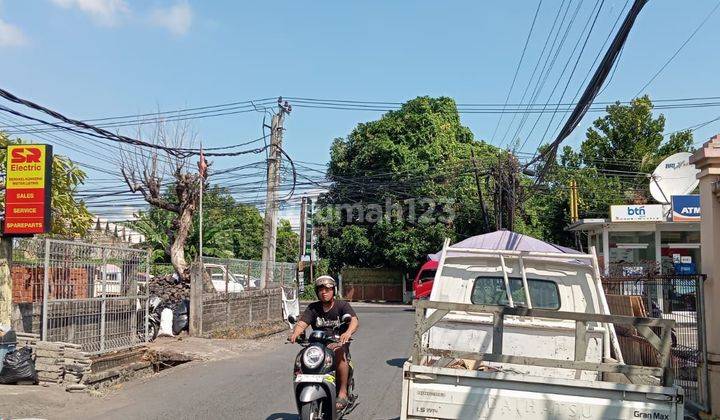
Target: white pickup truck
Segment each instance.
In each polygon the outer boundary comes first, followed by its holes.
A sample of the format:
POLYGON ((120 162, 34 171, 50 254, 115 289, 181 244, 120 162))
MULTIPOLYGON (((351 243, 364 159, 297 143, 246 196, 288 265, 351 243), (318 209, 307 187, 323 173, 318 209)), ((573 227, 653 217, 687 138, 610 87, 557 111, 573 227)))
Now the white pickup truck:
POLYGON ((594 255, 449 248, 445 242, 430 299, 416 302, 416 326, 412 356, 403 366, 402 419, 683 419, 683 390, 674 384, 670 362, 671 331, 675 321, 610 315, 600 283, 597 260, 594 255), (657 366, 635 366, 623 364, 614 325, 636 329, 657 350, 657 366))

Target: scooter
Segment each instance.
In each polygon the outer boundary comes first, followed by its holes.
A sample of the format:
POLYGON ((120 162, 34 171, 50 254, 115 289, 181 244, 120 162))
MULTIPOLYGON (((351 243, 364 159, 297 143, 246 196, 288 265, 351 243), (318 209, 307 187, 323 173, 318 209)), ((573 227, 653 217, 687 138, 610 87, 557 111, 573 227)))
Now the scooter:
POLYGON ((156 296, 154 296, 149 299, 148 306, 148 323, 147 321, 148 328, 147 337, 148 341, 154 341, 157 337, 160 327, 161 313, 162 309, 161 302, 162 304, 162 299, 156 296))
MULTIPOLYGON (((357 395, 353 394, 354 388, 354 366, 348 353, 349 370, 348 387, 348 403, 340 412, 336 408, 336 401, 339 385, 336 380, 334 352, 326 347, 330 344, 339 342, 339 329, 350 324, 351 316, 346 314, 341 320, 341 325, 329 333, 320 330, 312 332, 307 339, 304 334, 295 341, 304 347, 296 357, 294 368, 294 391, 297 408, 302 420, 335 420, 340 419, 354 409, 357 403, 357 395)), ((292 314, 287 320, 293 325, 298 321, 292 314)))

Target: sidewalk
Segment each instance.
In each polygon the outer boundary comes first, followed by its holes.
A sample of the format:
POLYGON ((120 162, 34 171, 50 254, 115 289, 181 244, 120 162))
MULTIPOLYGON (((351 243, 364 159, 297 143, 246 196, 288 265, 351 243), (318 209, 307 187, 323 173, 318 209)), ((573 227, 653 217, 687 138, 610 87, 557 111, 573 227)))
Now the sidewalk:
POLYGON ((148 349, 164 355, 165 359, 175 357, 180 361, 210 361, 227 359, 250 352, 256 351, 260 351, 267 347, 268 343, 280 340, 279 336, 284 340, 287 335, 287 331, 283 331, 266 337, 255 339, 222 339, 202 338, 185 336, 177 337, 159 337, 153 342, 147 344, 148 349))
POLYGON ((15 385, 0 385, 0 419, 9 418, 19 419, 22 418, 41 418, 46 413, 50 413, 72 408, 76 405, 85 403, 95 398, 86 393, 68 393, 63 386, 15 385))

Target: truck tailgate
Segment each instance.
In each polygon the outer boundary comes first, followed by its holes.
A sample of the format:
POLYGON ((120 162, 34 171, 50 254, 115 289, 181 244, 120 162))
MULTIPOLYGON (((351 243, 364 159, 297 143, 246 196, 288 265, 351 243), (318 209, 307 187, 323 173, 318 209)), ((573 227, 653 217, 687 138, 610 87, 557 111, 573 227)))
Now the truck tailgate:
POLYGON ((676 387, 652 386, 547 378, 505 373, 494 373, 447 368, 424 367, 406 363, 404 367, 402 419, 426 418, 449 419, 632 419, 683 419, 682 389, 676 387))

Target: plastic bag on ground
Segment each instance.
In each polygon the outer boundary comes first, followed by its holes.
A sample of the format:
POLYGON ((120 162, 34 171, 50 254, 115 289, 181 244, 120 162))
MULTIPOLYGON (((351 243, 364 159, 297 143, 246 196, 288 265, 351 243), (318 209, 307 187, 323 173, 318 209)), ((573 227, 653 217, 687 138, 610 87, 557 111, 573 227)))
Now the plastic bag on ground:
POLYGON ((19 382, 29 382, 35 384, 39 383, 34 361, 32 359, 32 349, 28 347, 24 347, 7 354, 5 357, 2 369, 0 372, 0 384, 15 384, 19 382))
POLYGON ((177 305, 173 313, 174 316, 173 320, 172 331, 174 335, 178 335, 184 330, 189 328, 189 300, 181 300, 177 305))
POLYGON ((161 313, 160 326, 159 333, 158 331, 158 336, 174 336, 173 331, 173 310, 169 308, 164 308, 161 313))

